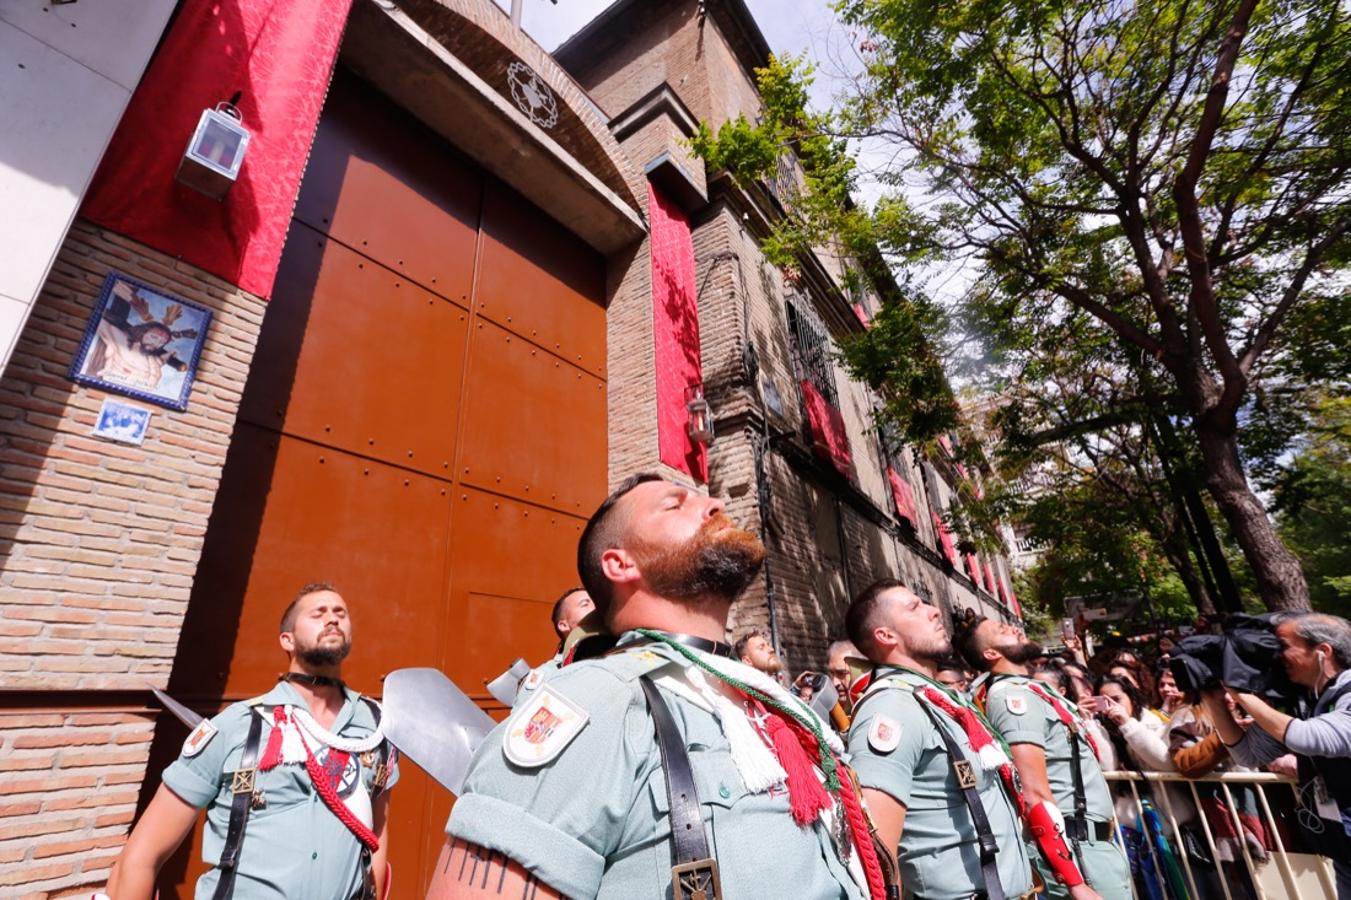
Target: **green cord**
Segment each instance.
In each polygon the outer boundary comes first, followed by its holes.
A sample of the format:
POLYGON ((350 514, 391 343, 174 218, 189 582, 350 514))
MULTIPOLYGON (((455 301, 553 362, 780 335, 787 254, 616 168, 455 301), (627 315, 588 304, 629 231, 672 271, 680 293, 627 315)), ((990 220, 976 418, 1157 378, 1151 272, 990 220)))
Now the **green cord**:
POLYGON ((671 648, 686 658, 697 667, 767 706, 792 719, 811 732, 817 742, 819 764, 825 776, 825 786, 831 793, 841 789, 835 757, 829 750, 819 725, 814 721, 805 718, 796 711, 751 686, 717 670, 685 646, 668 638, 659 631, 639 628, 637 633, 671 648))

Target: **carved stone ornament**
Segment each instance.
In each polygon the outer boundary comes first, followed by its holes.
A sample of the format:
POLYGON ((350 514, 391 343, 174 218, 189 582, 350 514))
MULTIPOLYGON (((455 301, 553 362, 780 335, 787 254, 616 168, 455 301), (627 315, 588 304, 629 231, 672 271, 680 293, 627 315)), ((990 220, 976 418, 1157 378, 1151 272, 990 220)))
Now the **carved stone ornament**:
POLYGON ((557 102, 551 89, 531 68, 522 62, 516 61, 509 64, 507 71, 507 77, 512 97, 519 109, 541 128, 550 129, 557 124, 559 114, 557 102))

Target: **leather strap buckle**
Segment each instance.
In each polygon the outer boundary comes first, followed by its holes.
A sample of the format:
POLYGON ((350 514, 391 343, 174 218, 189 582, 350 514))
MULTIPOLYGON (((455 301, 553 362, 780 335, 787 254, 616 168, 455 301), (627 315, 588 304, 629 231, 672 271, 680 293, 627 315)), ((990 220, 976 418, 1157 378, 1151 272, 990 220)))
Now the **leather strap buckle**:
POLYGON ((959 787, 964 790, 975 788, 978 784, 972 764, 968 760, 953 760, 953 768, 959 784, 959 787))
POLYGON ((710 857, 672 867, 672 892, 673 900, 722 900, 719 870, 715 859, 710 857))
POLYGON ((256 768, 234 770, 232 778, 231 789, 232 794, 251 794, 255 793, 256 768))

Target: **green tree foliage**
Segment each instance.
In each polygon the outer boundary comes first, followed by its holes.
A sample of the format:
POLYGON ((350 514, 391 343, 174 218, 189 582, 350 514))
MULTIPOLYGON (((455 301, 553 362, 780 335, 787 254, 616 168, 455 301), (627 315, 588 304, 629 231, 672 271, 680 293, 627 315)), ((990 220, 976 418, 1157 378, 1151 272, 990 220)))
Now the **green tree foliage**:
POLYGON ((1351 491, 1351 399, 1323 399, 1317 407, 1318 425, 1283 474, 1277 486, 1275 506, 1282 535, 1302 561, 1309 584, 1312 603, 1317 609, 1351 618, 1351 491))
POLYGON ((959 351, 994 393, 1015 395, 1001 425, 1028 436, 1046 432, 1044 410, 1018 399, 1053 392, 1071 366, 1084 366, 1114 388, 1106 406, 1098 389, 1085 400, 1068 391, 1057 401, 1111 421, 1155 405, 1187 425, 1206 488, 1242 551, 1262 600, 1273 608, 1308 604, 1300 565, 1282 543, 1248 479, 1241 452, 1273 469, 1303 423, 1299 408, 1312 372, 1346 372, 1344 277, 1351 248, 1351 35, 1346 8, 1336 0, 1260 3, 1256 0, 1113 2, 1087 0, 839 0, 841 18, 860 33, 863 71, 848 102, 833 114, 806 113, 806 65, 776 60, 760 76, 767 107, 760 125, 739 122, 699 134, 696 151, 745 180, 765 179, 778 156, 795 151, 802 163, 805 185, 766 244, 780 263, 836 237, 897 312, 900 329, 874 329, 845 351, 852 369, 887 396, 887 413, 913 442, 931 437, 953 419, 908 411, 944 407, 914 373, 916 345, 895 343, 943 317, 903 273, 899 290, 888 291, 882 271, 920 264, 972 264, 979 275, 958 306, 956 338, 928 332, 929 343, 951 362, 959 351), (887 171, 871 173, 893 190, 865 214, 847 200, 860 175, 845 151, 850 136, 890 144, 897 150, 887 171), (916 178, 934 202, 912 202, 916 178))

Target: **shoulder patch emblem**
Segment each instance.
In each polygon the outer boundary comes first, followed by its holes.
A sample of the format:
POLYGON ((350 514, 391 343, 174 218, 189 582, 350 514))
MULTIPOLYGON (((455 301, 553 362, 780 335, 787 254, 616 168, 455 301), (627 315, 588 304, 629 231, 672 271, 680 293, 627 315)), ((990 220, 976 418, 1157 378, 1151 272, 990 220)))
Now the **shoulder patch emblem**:
POLYGON ((872 719, 868 734, 868 741, 872 749, 880 753, 890 753, 898 746, 901 736, 901 728, 899 723, 884 715, 877 715, 872 719))
POLYGON ((1006 698, 1006 707, 1011 714, 1018 715, 1024 715, 1027 711, 1027 701, 1025 696, 1015 694, 1011 695, 1006 698))
POLYGON ((203 719, 188 736, 184 742, 181 755, 187 758, 194 757, 204 749, 217 733, 218 729, 207 719, 203 719))
POLYGON ((545 684, 527 700, 524 706, 513 714, 503 744, 504 755, 511 763, 528 768, 538 767, 556 758, 589 721, 589 714, 559 693, 550 684, 545 684))
POLYGON ((536 668, 531 670, 522 683, 521 688, 524 690, 532 691, 538 687, 543 677, 540 669, 536 668))

